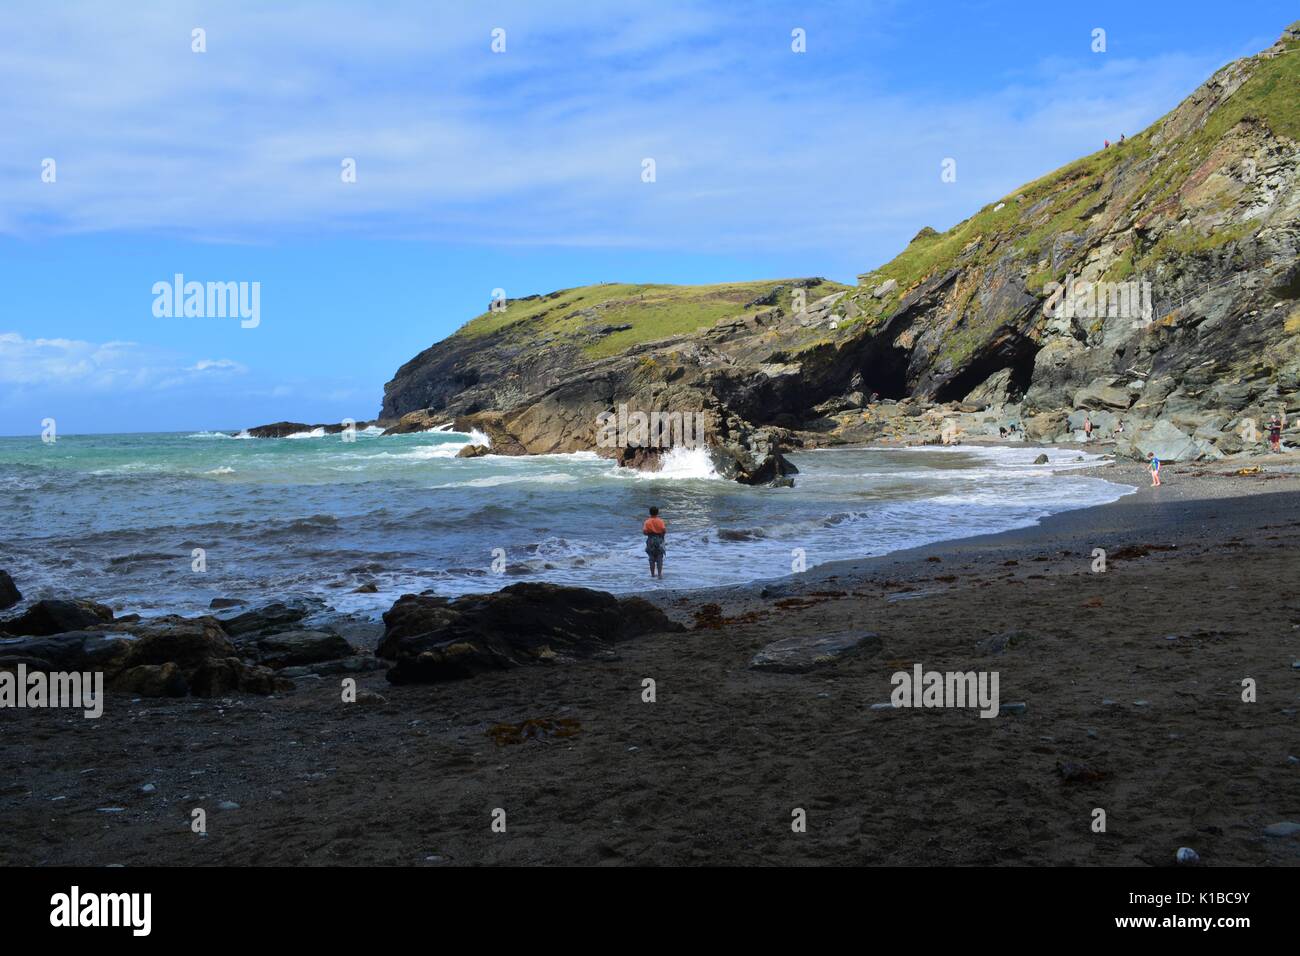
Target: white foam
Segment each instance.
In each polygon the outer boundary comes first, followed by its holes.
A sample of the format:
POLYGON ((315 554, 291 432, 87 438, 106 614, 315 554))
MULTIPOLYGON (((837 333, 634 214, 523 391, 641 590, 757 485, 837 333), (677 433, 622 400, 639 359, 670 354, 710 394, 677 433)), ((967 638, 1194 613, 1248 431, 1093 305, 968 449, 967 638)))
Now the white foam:
POLYGON ((539 475, 499 475, 479 478, 461 482, 453 482, 431 486, 436 489, 476 487, 481 488, 518 483, 542 483, 546 484, 567 483, 577 480, 576 476, 554 473, 539 475))
POLYGON ((645 471, 616 465, 606 474, 614 477, 647 480, 723 480, 714 468, 712 459, 707 448, 689 448, 682 446, 675 446, 659 457, 660 467, 657 471, 645 471))
POLYGON ((442 443, 441 444, 421 446, 400 452, 380 452, 364 456, 369 461, 384 459, 414 461, 455 458, 460 450, 466 446, 462 444, 442 443))

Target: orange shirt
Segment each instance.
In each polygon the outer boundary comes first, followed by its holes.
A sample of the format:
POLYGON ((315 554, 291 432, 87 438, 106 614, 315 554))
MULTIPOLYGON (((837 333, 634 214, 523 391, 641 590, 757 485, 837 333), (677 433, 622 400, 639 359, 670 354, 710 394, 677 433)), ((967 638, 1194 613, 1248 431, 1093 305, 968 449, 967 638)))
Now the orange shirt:
POLYGON ((666 534, 666 527, 664 521, 657 516, 651 516, 643 523, 643 533, 650 534, 662 535, 666 534))

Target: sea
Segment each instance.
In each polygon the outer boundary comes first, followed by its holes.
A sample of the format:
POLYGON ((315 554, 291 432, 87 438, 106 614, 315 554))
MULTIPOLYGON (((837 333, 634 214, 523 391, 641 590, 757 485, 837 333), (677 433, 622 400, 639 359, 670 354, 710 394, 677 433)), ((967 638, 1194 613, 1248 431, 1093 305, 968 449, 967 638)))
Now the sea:
POLYGON ((418 434, 383 436, 375 428, 348 436, 314 431, 279 439, 252 438, 237 432, 159 433, 0 438, 0 568, 8 571, 26 598, 84 597, 145 616, 206 611, 214 598, 241 600, 251 605, 302 600, 333 612, 377 617, 404 593, 460 594, 495 590, 518 581, 546 581, 626 593, 658 589, 701 589, 779 578, 829 562, 878 555, 942 540, 1029 526, 1054 513, 1111 502, 1133 489, 1080 470, 1098 464, 1100 457, 1077 449, 1048 450, 1049 464, 1032 463, 1044 449, 1024 446, 825 449, 789 454, 799 471, 794 488, 746 487, 715 475, 704 450, 674 449, 658 474, 623 469, 593 453, 457 458, 460 448, 487 438, 446 428, 418 434), (653 504, 669 527, 663 582, 649 580, 641 524, 653 504))

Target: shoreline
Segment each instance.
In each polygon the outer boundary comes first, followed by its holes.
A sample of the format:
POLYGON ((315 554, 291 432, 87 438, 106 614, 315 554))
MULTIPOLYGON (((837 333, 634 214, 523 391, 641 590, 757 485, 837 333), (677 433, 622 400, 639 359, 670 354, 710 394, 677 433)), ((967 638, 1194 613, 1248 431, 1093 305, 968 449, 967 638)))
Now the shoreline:
MULTIPOLYGON (((1192 501, 1242 497, 1285 491, 1300 491, 1300 452, 1292 451, 1280 456, 1271 455, 1214 462, 1168 463, 1162 466, 1163 483, 1157 498, 1144 463, 1116 458, 1067 470, 1066 474, 1091 476, 1134 489, 1114 500, 1056 512, 1024 527, 939 540, 870 557, 833 560, 810 567, 807 571, 757 579, 743 584, 718 587, 665 588, 662 592, 648 591, 640 595, 655 602, 657 593, 679 598, 707 593, 742 594, 764 590, 787 590, 795 581, 814 586, 845 574, 867 574, 890 565, 908 564, 932 555, 975 553, 1046 545, 1046 541, 1062 535, 1077 540, 1097 515, 1128 503, 1135 506, 1161 502, 1169 508, 1192 501), (1258 465, 1282 469, 1262 472, 1261 476, 1237 479, 1233 472, 1258 465)), ((1099 445, 1099 451, 1057 444, 989 439, 964 442, 958 448, 974 445, 982 447, 1033 447, 1044 451, 1110 453, 1099 445)), ((913 446, 870 445, 836 446, 815 451, 860 450, 913 446)), ((1102 524, 1110 538, 1119 533, 1125 522, 1107 519, 1102 524)), ((1150 516, 1144 525, 1150 534, 1162 533, 1159 519, 1150 516)), ((1146 509, 1139 507, 1129 514, 1139 514, 1146 509)))
POLYGON ((0 731, 14 770, 0 797, 0 856, 16 864, 315 865, 627 864, 1170 865, 1178 846, 1191 846, 1210 865, 1300 865, 1300 840, 1268 836, 1266 827, 1300 817, 1295 795, 1300 601, 1289 588, 1300 543, 1300 475, 1238 477, 1197 464, 1170 467, 1162 489, 1143 488, 1109 505, 1057 514, 1032 527, 816 567, 799 578, 708 591, 645 593, 688 631, 623 641, 610 658, 492 672, 450 683, 393 686, 377 671, 351 673, 366 704, 341 704, 338 675, 297 679, 296 689, 263 697, 153 699, 110 692, 103 719, 63 711, 0 711, 0 731), (1024 713, 983 720, 972 710, 877 711, 890 696, 890 674, 914 667, 1000 672, 1002 703, 1024 702, 1024 713), (759 649, 792 637, 869 631, 880 635, 880 649, 804 673, 771 673, 749 667, 759 649), (576 720, 574 736, 502 746, 489 734, 495 725, 541 718, 576 720), (487 822, 494 806, 510 811, 510 839, 493 836, 487 822), (209 837, 200 840, 187 827, 192 807, 209 809, 209 837), (808 810, 809 832, 792 840, 791 807, 808 810), (1106 574, 1091 571, 1093 547, 1109 551, 1106 574), (1240 700, 1242 678, 1258 681, 1258 702, 1240 700), (1107 834, 1089 829, 1095 807, 1110 815, 1107 834), (657 703, 641 699, 647 676, 657 682, 657 703))

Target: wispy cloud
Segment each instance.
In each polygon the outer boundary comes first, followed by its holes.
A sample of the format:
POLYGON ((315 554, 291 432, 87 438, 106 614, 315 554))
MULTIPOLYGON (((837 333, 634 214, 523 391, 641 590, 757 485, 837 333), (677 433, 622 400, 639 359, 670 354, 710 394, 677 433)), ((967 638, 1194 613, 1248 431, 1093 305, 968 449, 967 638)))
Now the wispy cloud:
POLYGON ((243 365, 230 359, 202 359, 185 370, 193 373, 216 372, 229 372, 244 373, 248 369, 243 365))
POLYGON ((43 392, 75 391, 79 393, 163 390, 202 384, 248 371, 242 364, 226 359, 203 359, 184 368, 165 352, 128 341, 93 342, 63 338, 27 338, 16 332, 0 333, 0 385, 21 389, 38 388, 43 392))
POLYGON ((833 4, 807 11, 746 10, 673 0, 644 6, 581 3, 437 4, 195 3, 63 4, 8 8, 0 17, 0 83, 11 92, 0 111, 0 231, 18 235, 128 230, 243 243, 283 234, 383 236, 497 243, 708 249, 869 247, 928 223, 942 227, 1055 164, 1151 121, 1220 63, 1191 57, 1114 58, 1084 67, 1042 59, 966 95, 893 89, 869 69, 883 4, 833 4), (789 31, 796 22, 809 29, 809 53, 791 53, 789 31), (950 156, 960 163, 956 189, 939 183, 939 163, 950 156), (207 30, 207 53, 190 52, 192 28, 207 30), (40 159, 57 162, 57 183, 40 182, 40 159), (489 50, 494 27, 506 29, 506 53, 489 50), (657 182, 641 182, 641 161, 656 159, 657 182), (341 182, 343 158, 356 159, 357 182, 341 182))

